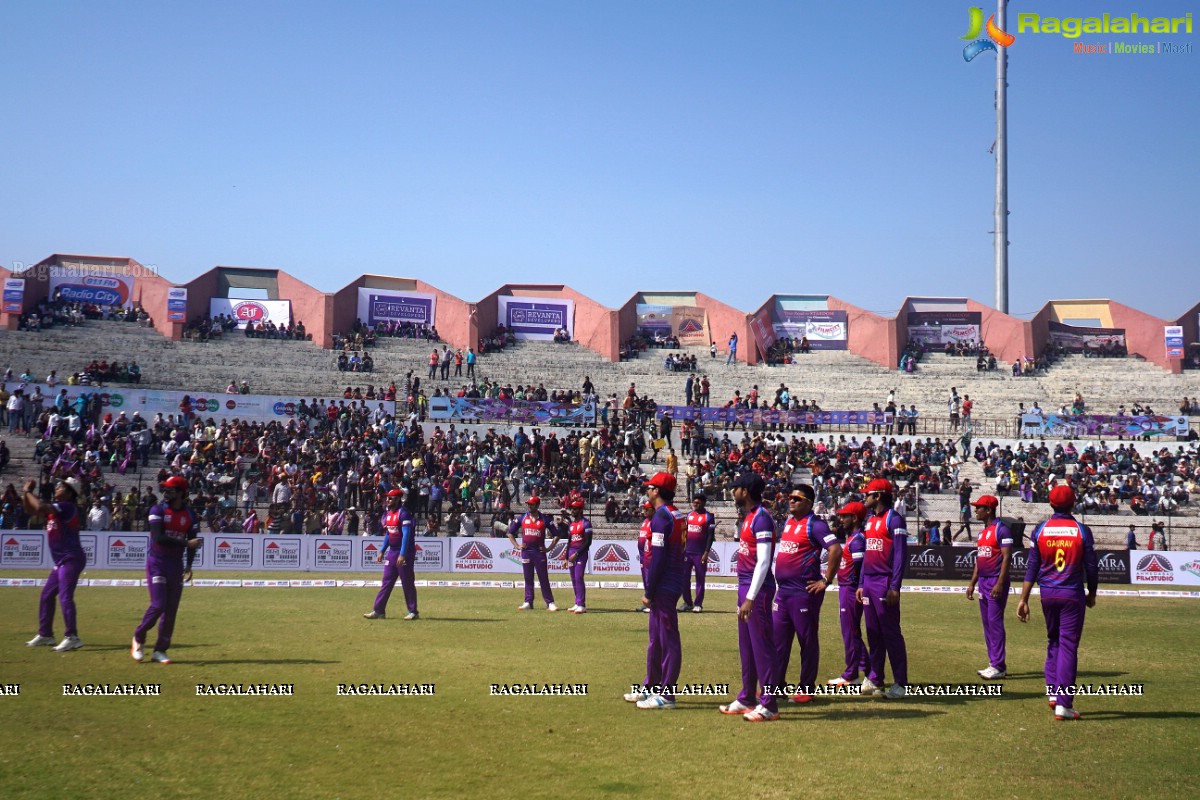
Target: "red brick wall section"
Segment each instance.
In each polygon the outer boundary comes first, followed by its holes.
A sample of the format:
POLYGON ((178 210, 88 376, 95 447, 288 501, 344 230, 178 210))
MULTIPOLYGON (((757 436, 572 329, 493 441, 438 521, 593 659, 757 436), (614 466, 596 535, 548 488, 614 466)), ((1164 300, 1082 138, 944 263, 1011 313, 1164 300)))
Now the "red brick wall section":
POLYGON ((728 353, 728 343, 732 333, 736 332, 738 336, 737 360, 750 364, 755 364, 759 361, 757 349, 753 342, 753 335, 750 328, 748 315, 744 312, 702 293, 695 293, 695 304, 706 310, 711 337, 716 344, 719 352, 728 353))
POLYGON ((279 299, 291 300, 292 322, 303 322, 307 333, 311 334, 313 343, 327 349, 332 347, 333 295, 322 292, 281 270, 277 272, 279 299))
POLYGON ((1177 360, 1170 360, 1166 358, 1164 327, 1174 323, 1150 315, 1110 299, 1108 303, 1114 327, 1126 329, 1127 350, 1132 354, 1137 354, 1169 371, 1176 373, 1180 372, 1181 361, 1177 360))
POLYGON ((968 300, 967 304, 969 311, 982 312, 981 335, 984 343, 998 360, 1010 363, 1028 353, 1032 354, 1032 332, 1030 323, 1005 314, 991 307, 973 300, 968 300))
POLYGON ((847 314, 848 338, 848 351, 854 354, 893 370, 898 368, 900 345, 903 341, 903 334, 898 329, 901 323, 899 314, 896 318, 886 318, 853 305, 839 298, 830 296, 827 301, 830 310, 844 310, 847 314))

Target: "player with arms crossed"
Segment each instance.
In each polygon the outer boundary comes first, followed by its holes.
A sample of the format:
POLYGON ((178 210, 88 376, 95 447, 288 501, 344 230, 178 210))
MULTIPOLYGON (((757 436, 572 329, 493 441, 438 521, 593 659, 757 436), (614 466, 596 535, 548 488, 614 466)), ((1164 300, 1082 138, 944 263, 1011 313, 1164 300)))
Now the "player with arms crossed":
POLYGON ((548 612, 558 611, 550 586, 546 553, 559 541, 555 524, 540 512, 540 497, 532 496, 526 500, 529 511, 511 523, 508 529, 507 536, 514 550, 520 554, 524 576, 525 586, 524 602, 517 610, 531 610, 534 594, 534 576, 536 572, 543 599, 546 603, 548 612), (548 533, 555 535, 550 546, 546 547, 546 537, 548 533), (520 531, 521 543, 517 542, 515 536, 520 531))
MULTIPOLYGON (((1035 579, 1040 587, 1042 608, 1047 630, 1047 655, 1044 672, 1048 691, 1068 690, 1074 686, 1077 675, 1079 643, 1084 625, 1086 609, 1095 607, 1098 584, 1098 565, 1091 530, 1071 516, 1077 497, 1069 485, 1057 485, 1051 491, 1048 499, 1054 514, 1034 529, 1028 554, 1028 564, 1017 613, 1020 622, 1028 622, 1030 615, 1028 601, 1035 579)), ((1073 696, 1066 691, 1061 691, 1047 700, 1054 709, 1056 721, 1078 721, 1082 717, 1073 707, 1073 696)))
POLYGON ((141 662, 144 657, 143 649, 148 631, 158 622, 158 634, 150 660, 163 664, 172 663, 167 653, 170 646, 184 584, 192 579, 192 567, 197 550, 202 544, 199 534, 200 517, 187 505, 188 480, 175 474, 160 483, 164 502, 149 509, 148 521, 151 543, 145 567, 150 604, 133 635, 130 653, 133 660, 141 662))

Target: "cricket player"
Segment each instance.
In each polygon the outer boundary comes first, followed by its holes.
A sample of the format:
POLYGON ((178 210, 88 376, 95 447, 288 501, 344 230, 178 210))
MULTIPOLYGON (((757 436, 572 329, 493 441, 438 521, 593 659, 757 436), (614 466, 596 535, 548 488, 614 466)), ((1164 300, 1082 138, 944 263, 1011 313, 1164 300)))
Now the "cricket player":
POLYGON ((524 603, 517 610, 531 610, 534 593, 534 576, 536 572, 543 599, 547 605, 547 611, 554 612, 558 610, 550 587, 546 554, 560 541, 553 522, 540 513, 540 498, 534 494, 527 499, 528 512, 512 522, 508 529, 507 536, 514 550, 520 553, 525 582, 524 603), (553 534, 553 539, 549 547, 545 546, 547 534, 553 534), (515 536, 520 531, 521 543, 516 542, 515 536))
POLYGON ((644 485, 648 501, 655 508, 650 523, 649 545, 644 563, 644 594, 641 603, 650 610, 646 676, 641 691, 627 693, 624 698, 644 710, 669 710, 675 708, 676 702, 673 689, 680 673, 682 656, 677 607, 685 582, 686 516, 673 505, 676 486, 676 476, 667 472, 657 472, 644 485))
POLYGON ((858 681, 859 672, 865 678, 869 672, 868 650, 862 636, 861 625, 864 606, 855 597, 865 550, 865 540, 862 532, 863 522, 867 514, 865 506, 856 500, 846 504, 836 512, 840 528, 844 535, 845 541, 837 574, 839 593, 839 618, 843 638, 846 667, 843 674, 826 682, 828 686, 841 687, 858 681))
POLYGON ((385 563, 381 588, 375 600, 373 610, 363 615, 367 619, 386 619, 386 608, 397 579, 400 580, 408 612, 404 620, 418 620, 419 614, 415 581, 415 521, 407 509, 403 507, 405 491, 400 488, 393 488, 386 493, 387 509, 381 521, 386 537, 381 550, 376 557, 376 563, 385 563))
POLYGON ((776 699, 771 691, 775 683, 775 665, 777 653, 774 643, 771 610, 776 588, 775 580, 771 571, 776 545, 775 521, 761 503, 765 484, 763 478, 754 472, 745 472, 733 481, 734 499, 742 513, 737 554, 738 596, 738 633, 742 680, 742 687, 735 702, 718 707, 721 713, 743 716, 746 721, 755 722, 777 721, 779 717, 776 699))
POLYGON ((569 609, 572 613, 581 614, 586 613, 586 592, 585 577, 593 534, 593 530, 590 521, 584 517, 585 502, 581 497, 572 502, 570 508, 572 519, 567 528, 568 547, 566 560, 575 594, 575 604, 569 609))
POLYGON ((184 583, 190 581, 196 551, 202 544, 200 537, 200 518, 187 504, 189 484, 186 478, 174 474, 160 484, 163 494, 163 502, 149 509, 148 521, 151 543, 145 566, 147 587, 150 595, 150 605, 133 634, 130 653, 133 660, 140 662, 144 659, 144 645, 148 631, 158 623, 158 633, 151 657, 153 663, 172 664, 167 652, 170 646, 184 583))
MULTIPOLYGON (((646 565, 649 552, 651 528, 651 521, 655 514, 656 509, 653 503, 647 501, 642 505, 643 519, 639 528, 638 540, 638 556, 643 584, 646 578, 646 565)), ((639 604, 635 611, 641 613, 649 613, 649 608, 643 604, 639 604)))
POLYGON ((775 569, 778 591, 772 609, 773 637, 777 654, 775 673, 780 684, 786 683, 793 637, 799 640, 801 663, 798 690, 788 699, 795 704, 812 702, 819 668, 820 648, 818 632, 820 616, 826 589, 831 585, 841 558, 842 546, 824 520, 812 513, 816 491, 809 485, 797 485, 788 496, 789 515, 781 532, 775 569), (828 554, 827 566, 822 571, 821 556, 824 549, 828 554))
POLYGON ((83 643, 78 636, 76 607, 73 594, 86 563, 86 557, 80 541, 80 532, 82 516, 77 504, 83 486, 78 478, 70 477, 58 482, 55 488, 52 503, 43 502, 34 492, 37 482, 31 479, 26 483, 22 500, 26 511, 31 516, 45 516, 47 541, 54 565, 47 578, 40 597, 38 634, 25 644, 30 647, 53 646, 56 652, 67 652, 82 647, 83 643), (65 630, 63 640, 56 645, 53 633, 56 597, 61 608, 65 630))
POLYGON ((1089 528, 1075 520, 1071 513, 1076 502, 1075 491, 1068 485, 1057 485, 1051 489, 1049 500, 1053 513, 1050 519, 1038 525, 1030 536, 1031 546, 1028 552, 1028 564, 1017 613, 1020 622, 1029 622, 1028 600, 1034 581, 1040 586, 1042 608, 1048 636, 1045 680, 1049 691, 1060 690, 1048 699, 1058 721, 1077 721, 1082 717, 1073 707, 1073 696, 1069 692, 1074 686, 1077 674, 1079 643, 1084 625, 1086 609, 1095 607, 1098 582, 1098 569, 1093 537, 1089 528))
POLYGON ((692 503, 693 509, 686 517, 687 532, 685 585, 682 610, 700 614, 703 609, 708 558, 709 553, 715 539, 715 516, 706 510, 706 495, 702 492, 698 492, 693 496, 692 503), (694 603, 691 588, 691 575, 694 570, 695 576, 695 596, 694 603))
POLYGON ((908 682, 906 645, 900 625, 900 595, 907 558, 907 533, 905 520, 893 510, 894 488, 889 480, 876 479, 869 482, 866 488, 866 505, 872 512, 864 527, 865 552, 855 599, 864 604, 870 671, 860 687, 862 695, 881 695, 890 699, 900 699, 906 695, 908 682), (885 655, 891 665, 894 681, 889 689, 883 692, 885 655))
POLYGON ((972 600, 978 584, 980 609, 989 664, 985 669, 978 670, 977 675, 986 680, 995 680, 1006 676, 1006 636, 1004 616, 1010 591, 1009 569, 1013 538, 1009 528, 996 517, 999 501, 994 495, 983 495, 972 503, 977 520, 984 526, 977 541, 977 555, 973 573, 967 588, 966 598, 972 600))

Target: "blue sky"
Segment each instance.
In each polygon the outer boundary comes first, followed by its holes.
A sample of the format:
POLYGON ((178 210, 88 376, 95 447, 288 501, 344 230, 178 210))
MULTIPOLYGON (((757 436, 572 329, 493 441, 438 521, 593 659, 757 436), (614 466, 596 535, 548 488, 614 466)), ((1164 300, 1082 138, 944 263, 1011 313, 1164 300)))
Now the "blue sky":
MULTIPOLYGON (((7 114, 0 136, 0 257, 8 267, 59 252, 133 257, 179 282, 219 264, 281 268, 328 292, 366 271, 419 278, 470 301, 506 282, 563 282, 612 307, 639 290, 699 290, 749 312, 775 292, 832 294, 873 311, 892 314, 905 295, 962 295, 993 301, 994 53, 963 61, 969 2, 880 3, 543 1, 250 3, 8 3, 0 8, 2 83, 7 114)), ((1019 35, 1009 52, 1011 314, 1027 316, 1049 299, 1111 297, 1160 316, 1175 317, 1200 300, 1196 229, 1200 213, 1200 40, 1196 35, 1085 35, 1075 42, 1190 42, 1193 52, 1174 55, 1081 55, 1059 34, 1019 35)), ((1165 0, 1101 3, 1012 2, 1008 29, 1016 34, 1015 14, 1183 16, 1197 4, 1165 0)))

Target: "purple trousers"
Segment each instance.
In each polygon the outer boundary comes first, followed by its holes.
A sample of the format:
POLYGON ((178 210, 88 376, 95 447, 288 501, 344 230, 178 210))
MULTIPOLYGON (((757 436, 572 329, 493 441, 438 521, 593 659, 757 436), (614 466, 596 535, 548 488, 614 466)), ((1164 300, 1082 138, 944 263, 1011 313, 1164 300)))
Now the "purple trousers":
POLYGON ((861 630, 861 622, 865 607, 855 600, 855 587, 848 585, 839 585, 839 616, 844 648, 846 668, 841 677, 848 681, 856 681, 860 671, 865 676, 869 671, 868 651, 861 630))
POLYGON ((885 655, 891 665, 894 682, 906 687, 908 682, 906 645, 900 626, 900 605, 888 606, 885 602, 889 579, 887 575, 871 576, 863 575, 862 579, 865 607, 864 613, 866 629, 870 670, 867 677, 877 685, 883 685, 885 655))
POLYGON ((999 576, 981 576, 978 580, 980 610, 989 664, 999 670, 1006 670, 1006 635, 1004 617, 1008 599, 1010 586, 1007 582, 1003 585, 1003 593, 999 599, 992 599, 991 592, 997 582, 999 576))
POLYGON ((375 613, 384 614, 396 581, 400 580, 407 608, 410 613, 418 613, 413 558, 406 559, 406 563, 402 566, 397 563, 399 552, 394 550, 388 550, 384 560, 384 570, 381 588, 375 600, 374 609, 375 613))
POLYGON ((40 597, 39 610, 39 635, 52 637, 56 597, 61 608, 66 636, 77 636, 77 619, 74 592, 80 576, 86 565, 86 559, 82 557, 68 557, 58 564, 50 571, 40 597))
MULTIPOLYGON (((1046 624, 1048 641, 1045 668, 1045 681, 1048 686, 1074 686, 1077 676, 1078 650, 1085 619, 1086 606, 1083 598, 1053 598, 1042 596, 1042 609, 1046 624)), ((1073 697, 1069 694, 1058 694, 1057 704, 1069 708, 1073 707, 1073 697)))
MULTIPOLYGON (((744 705, 754 707, 760 704, 772 711, 777 711, 777 702, 768 689, 776 683, 775 668, 777 653, 773 640, 772 607, 775 591, 774 584, 766 584, 755 598, 749 619, 745 621, 738 619, 738 634, 742 684, 737 700, 744 705), (759 696, 760 687, 764 690, 759 696)), ((738 606, 744 602, 750 585, 740 583, 738 589, 738 606)))
POLYGON ((148 631, 158 623, 158 634, 153 650, 165 653, 170 647, 178 609, 183 589, 183 570, 181 565, 167 566, 148 560, 146 566, 146 577, 150 598, 150 604, 145 613, 141 622, 134 631, 134 639, 144 645, 148 631))
POLYGON ((534 577, 536 573, 544 602, 548 605, 554 602, 554 600, 550 586, 546 553, 538 552, 522 556, 522 564, 525 586, 525 603, 532 604, 534 596, 534 577))
MULTIPOLYGON (((649 618, 645 686, 673 686, 677 683, 681 668, 682 650, 678 624, 677 604, 680 598, 680 592, 660 591, 651 598, 649 618)), ((663 692, 663 698, 670 700, 675 700, 674 692, 663 692)))
POLYGON ((589 553, 581 552, 574 564, 570 565, 569 570, 570 575, 575 597, 575 606, 585 607, 586 593, 585 576, 587 568, 588 558, 589 553))
POLYGON ((698 554, 686 554, 685 586, 683 594, 683 598, 685 606, 703 606, 705 593, 705 585, 707 569, 707 552, 698 554), (695 575, 695 597, 693 602, 691 583, 693 571, 695 575))
POLYGON ((820 650, 819 635, 819 619, 825 591, 813 595, 800 589, 785 595, 777 595, 773 604, 773 629, 772 633, 777 655, 775 670, 776 679, 780 685, 786 683, 793 638, 799 640, 801 666, 798 685, 804 693, 812 693, 816 684, 819 666, 820 650))

